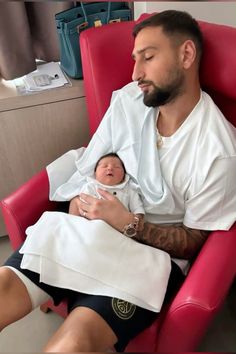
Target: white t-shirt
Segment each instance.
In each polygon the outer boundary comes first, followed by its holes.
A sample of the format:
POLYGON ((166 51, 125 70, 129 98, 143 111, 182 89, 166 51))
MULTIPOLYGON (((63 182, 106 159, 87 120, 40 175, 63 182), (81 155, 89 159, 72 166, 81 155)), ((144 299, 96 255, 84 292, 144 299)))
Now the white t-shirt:
POLYGON ((183 222, 183 224, 190 228, 206 230, 229 229, 236 219, 236 185, 235 181, 236 163, 236 128, 231 125, 225 118, 216 106, 208 94, 202 92, 200 100, 189 116, 177 131, 170 137, 164 137, 162 146, 159 150, 160 161, 162 174, 174 198, 175 204, 174 212, 170 215, 149 215, 149 220, 158 223, 172 223, 183 222))

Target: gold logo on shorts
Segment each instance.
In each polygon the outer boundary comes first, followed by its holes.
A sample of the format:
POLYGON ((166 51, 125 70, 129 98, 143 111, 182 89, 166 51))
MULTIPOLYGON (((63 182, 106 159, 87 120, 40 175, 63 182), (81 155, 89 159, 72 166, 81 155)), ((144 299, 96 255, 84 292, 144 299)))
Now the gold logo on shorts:
POLYGON ((124 320, 128 320, 129 319, 134 315, 136 308, 136 306, 126 301, 120 299, 114 298, 112 298, 112 306, 113 310, 118 317, 124 320))

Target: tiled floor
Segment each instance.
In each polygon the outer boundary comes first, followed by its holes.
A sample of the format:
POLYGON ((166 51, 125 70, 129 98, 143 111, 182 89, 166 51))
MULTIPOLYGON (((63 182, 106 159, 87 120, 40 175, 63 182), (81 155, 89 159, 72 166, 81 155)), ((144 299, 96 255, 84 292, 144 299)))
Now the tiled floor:
MULTIPOLYGON (((38 309, 33 311, 30 315, 3 330, 0 336, 0 352, 12 352, 16 353, 25 352, 41 352, 45 343, 46 345, 47 340, 63 321, 57 314, 51 312, 46 315, 38 309)), ((200 347, 199 346, 199 351, 206 352, 236 352, 236 281, 221 311, 216 318, 211 326, 200 347)), ((11 252, 9 242, 7 237, 0 238, 0 263, 1 265, 11 252)))

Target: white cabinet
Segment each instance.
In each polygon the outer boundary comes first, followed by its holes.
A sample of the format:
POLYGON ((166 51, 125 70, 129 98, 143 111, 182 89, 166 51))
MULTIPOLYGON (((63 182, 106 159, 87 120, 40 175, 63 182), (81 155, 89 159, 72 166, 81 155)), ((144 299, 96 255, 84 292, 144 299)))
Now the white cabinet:
MULTIPOLYGON (((0 199, 4 198, 32 176, 65 152, 71 149, 75 149, 88 143, 89 137, 89 132, 83 85, 83 80, 71 80, 73 86, 69 86, 23 96, 18 95, 13 85, 8 86, 0 81, 0 194, 0 199)), ((0 235, 6 234, 3 220, 0 214, 0 235)))

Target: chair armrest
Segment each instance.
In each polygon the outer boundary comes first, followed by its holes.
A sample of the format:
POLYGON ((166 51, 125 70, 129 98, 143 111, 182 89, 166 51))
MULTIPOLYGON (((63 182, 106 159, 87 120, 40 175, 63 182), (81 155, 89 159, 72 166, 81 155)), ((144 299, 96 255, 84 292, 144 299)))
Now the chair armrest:
POLYGON ((54 210, 57 204, 57 203, 49 201, 48 197, 49 195, 49 185, 47 173, 45 169, 31 178, 31 179, 20 187, 14 192, 1 201, 1 208, 6 227, 10 240, 13 249, 17 249, 23 242, 25 238, 25 231, 27 227, 35 223, 44 211, 49 210, 54 210))
POLYGON ((228 293, 236 274, 236 224, 228 231, 216 231, 211 233, 194 263, 187 277, 172 303, 163 321, 157 340, 157 352, 168 351, 196 351, 205 333, 214 317, 221 307, 228 293))

